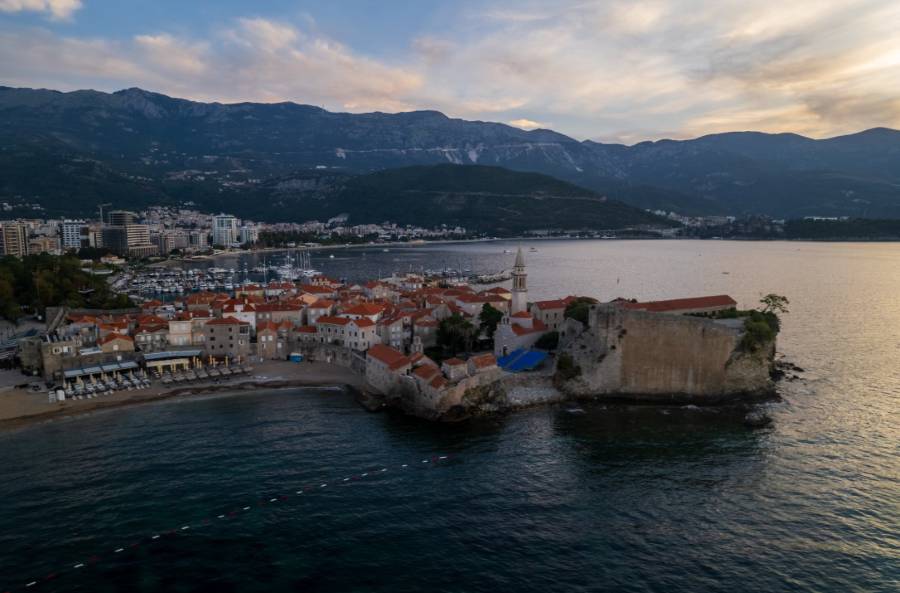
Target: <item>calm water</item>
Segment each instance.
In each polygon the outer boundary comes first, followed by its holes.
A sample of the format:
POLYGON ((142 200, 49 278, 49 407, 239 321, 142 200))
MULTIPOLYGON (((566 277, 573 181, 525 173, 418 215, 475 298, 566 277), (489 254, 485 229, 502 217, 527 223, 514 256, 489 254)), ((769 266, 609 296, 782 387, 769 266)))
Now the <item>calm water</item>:
MULTIPOLYGON (((779 346, 786 358, 806 369, 806 380, 782 385, 784 402, 769 406, 775 423, 766 430, 748 430, 731 410, 590 407, 578 415, 556 406, 458 426, 433 426, 390 414, 367 415, 339 390, 300 390, 167 402, 58 421, 0 435, 0 591, 20 589, 27 583, 65 569, 57 578, 34 585, 28 591, 776 591, 897 591, 900 579, 900 244, 850 244, 598 241, 533 243, 539 251, 527 254, 532 299, 571 293, 648 298, 727 292, 749 307, 765 292, 783 293, 793 300, 779 346), (149 535, 186 525, 192 528, 147 544, 149 535), (252 509, 221 521, 215 517, 246 505, 252 509), (445 453, 452 457, 436 466, 420 462, 445 453), (344 483, 341 478, 373 471, 378 474, 344 483), (300 486, 330 484, 297 497, 300 486), (286 500, 257 506, 278 495, 292 495, 286 500), (73 571, 94 554, 100 560, 73 571)), ((348 251, 313 262, 327 274, 357 278, 374 265, 383 272, 452 265, 493 272, 510 264, 505 244, 470 244, 451 247, 348 251)))

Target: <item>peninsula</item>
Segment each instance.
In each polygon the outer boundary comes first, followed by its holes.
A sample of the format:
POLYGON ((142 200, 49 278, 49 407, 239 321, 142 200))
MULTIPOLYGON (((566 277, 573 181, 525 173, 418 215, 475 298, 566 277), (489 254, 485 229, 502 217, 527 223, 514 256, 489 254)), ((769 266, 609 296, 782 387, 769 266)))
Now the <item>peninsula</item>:
MULTIPOLYGON (((773 393, 772 374, 779 313, 785 310, 786 299, 770 294, 761 310, 737 311, 737 302, 726 294, 650 302, 620 299, 604 304, 588 296, 562 296, 555 300, 529 301, 525 253, 519 248, 508 275, 512 286, 476 289, 462 277, 439 275, 395 275, 362 283, 339 282, 307 269, 293 269, 294 280, 240 284, 230 291, 195 291, 167 300, 144 300, 139 306, 114 309, 46 307, 46 325, 11 337, 4 344, 3 355, 29 376, 20 381, 30 392, 19 389, 0 404, 0 420, 15 420, 25 415, 37 418, 212 391, 236 391, 295 386, 348 385, 358 392, 367 409, 394 407, 425 419, 448 421, 572 398, 705 404, 761 398, 773 393)), ((140 272, 133 272, 127 285, 140 284, 140 272)), ((116 302, 130 302, 122 293, 116 302)))

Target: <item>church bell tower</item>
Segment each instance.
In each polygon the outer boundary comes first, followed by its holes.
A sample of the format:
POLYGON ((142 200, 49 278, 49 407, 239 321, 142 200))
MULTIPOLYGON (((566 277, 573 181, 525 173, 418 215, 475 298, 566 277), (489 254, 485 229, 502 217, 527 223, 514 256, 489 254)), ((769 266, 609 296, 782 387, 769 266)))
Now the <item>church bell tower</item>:
POLYGON ((525 269, 525 260, 521 245, 518 249, 512 272, 512 290, 511 313, 514 314, 527 310, 527 275, 525 269))

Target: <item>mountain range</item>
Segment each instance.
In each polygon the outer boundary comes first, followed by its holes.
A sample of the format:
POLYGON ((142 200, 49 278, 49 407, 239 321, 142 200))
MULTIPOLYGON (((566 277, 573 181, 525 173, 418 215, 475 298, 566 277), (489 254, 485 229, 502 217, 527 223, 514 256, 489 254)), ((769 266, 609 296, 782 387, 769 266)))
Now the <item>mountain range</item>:
MULTIPOLYGON (((523 195, 522 177, 498 173, 496 168, 548 175, 578 187, 581 193, 608 205, 623 202, 637 208, 663 209, 684 214, 770 215, 775 217, 832 216, 900 218, 900 131, 878 128, 820 141, 798 135, 742 132, 709 135, 690 140, 662 140, 629 146, 577 140, 550 130, 526 131, 503 124, 450 118, 436 111, 351 114, 291 103, 203 103, 174 98, 134 88, 112 93, 89 91, 68 92, 0 87, 0 202, 39 203, 49 210, 73 213, 92 209, 101 202, 140 204, 193 202, 212 209, 255 210, 262 216, 277 206, 283 216, 285 205, 319 213, 341 210, 371 217, 410 210, 393 203, 399 192, 419 191, 428 178, 419 167, 443 164, 488 166, 479 173, 457 174, 467 180, 465 193, 523 195), (494 176, 518 187, 514 192, 496 186, 484 191, 468 182, 485 183, 494 176), (380 200, 361 207, 360 187, 380 200), (379 177, 378 171, 412 167, 406 173, 379 177), (390 186, 402 179, 417 187, 390 186)), ((442 168, 435 178, 450 185, 455 175, 442 168)), ((481 212, 493 222, 501 211, 493 207, 481 212)), ((311 217, 299 210, 289 215, 300 220, 311 217)), ((430 203, 441 212, 445 207, 440 201, 430 203)), ((632 224, 641 222, 637 215, 627 217, 632 224)), ((450 186, 426 190, 445 193, 450 186)))

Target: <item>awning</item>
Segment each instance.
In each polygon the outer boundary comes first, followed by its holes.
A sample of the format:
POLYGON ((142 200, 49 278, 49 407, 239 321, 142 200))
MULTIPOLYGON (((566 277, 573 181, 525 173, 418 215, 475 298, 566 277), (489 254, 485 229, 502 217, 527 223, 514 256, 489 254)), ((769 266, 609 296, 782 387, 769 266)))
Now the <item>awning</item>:
POLYGON ((105 373, 121 372, 139 368, 137 363, 133 361, 120 362, 106 363, 100 365, 66 370, 63 374, 65 379, 69 379, 87 375, 91 375, 105 373))
POLYGON ((195 350, 163 351, 144 354, 143 357, 145 361, 155 361, 166 360, 172 358, 192 358, 201 356, 202 352, 199 348, 195 350))

